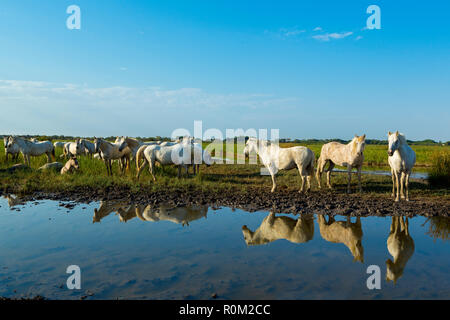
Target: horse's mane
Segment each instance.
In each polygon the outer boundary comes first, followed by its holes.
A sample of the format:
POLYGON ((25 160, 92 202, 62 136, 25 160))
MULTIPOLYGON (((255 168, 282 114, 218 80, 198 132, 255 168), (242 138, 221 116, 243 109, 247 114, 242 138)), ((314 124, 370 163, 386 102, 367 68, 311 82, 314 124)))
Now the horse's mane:
POLYGON ((351 146, 351 153, 354 154, 356 153, 356 145, 357 137, 354 137, 350 143, 349 143, 351 146))
POLYGON ((27 146, 33 145, 34 144, 33 142, 21 137, 14 136, 13 138, 16 140, 20 140, 24 142, 27 146))
POLYGON ((132 147, 136 147, 140 145, 139 141, 137 139, 129 138, 125 138, 126 143, 132 146, 132 147))
POLYGON ((406 138, 404 134, 403 133, 399 133, 398 137, 401 143, 403 144, 407 144, 406 138))

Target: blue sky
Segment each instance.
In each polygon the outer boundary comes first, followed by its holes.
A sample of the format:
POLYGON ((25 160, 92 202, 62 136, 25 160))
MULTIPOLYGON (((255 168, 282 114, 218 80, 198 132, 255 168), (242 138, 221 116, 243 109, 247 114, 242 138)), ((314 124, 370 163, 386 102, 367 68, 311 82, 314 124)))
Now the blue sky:
POLYGON ((0 133, 29 134, 58 134, 92 136, 124 135, 135 136, 169 136, 175 128, 193 129, 193 120, 203 120, 203 129, 250 128, 280 129, 280 137, 303 138, 350 138, 356 133, 366 133, 369 138, 384 139, 388 130, 400 130, 410 139, 450 140, 450 12, 449 1, 423 3, 408 1, 127 1, 85 0, 59 1, 2 0, 0 6, 0 108, 3 116, 0 121, 0 133), (67 30, 66 25, 66 8, 73 3, 81 7, 81 30, 67 30), (371 3, 381 7, 381 30, 364 30, 368 16, 366 9, 371 3))

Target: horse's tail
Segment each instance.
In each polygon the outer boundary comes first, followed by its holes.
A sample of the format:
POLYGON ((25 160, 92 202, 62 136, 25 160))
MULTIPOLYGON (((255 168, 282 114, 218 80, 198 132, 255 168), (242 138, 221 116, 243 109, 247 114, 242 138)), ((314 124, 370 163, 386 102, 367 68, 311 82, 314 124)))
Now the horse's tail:
POLYGON ((138 169, 140 166, 141 159, 143 159, 143 154, 144 150, 149 146, 146 145, 144 145, 140 147, 137 152, 135 158, 136 156, 136 168, 138 169))
POLYGON ((52 160, 55 161, 56 159, 55 148, 52 144, 52 152, 51 150, 52 160))

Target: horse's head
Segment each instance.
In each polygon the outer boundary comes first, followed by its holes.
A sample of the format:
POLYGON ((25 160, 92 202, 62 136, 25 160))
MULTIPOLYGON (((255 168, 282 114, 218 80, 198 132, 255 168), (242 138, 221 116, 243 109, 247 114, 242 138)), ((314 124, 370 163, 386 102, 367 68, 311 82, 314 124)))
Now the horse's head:
POLYGON ((119 146, 119 152, 122 152, 124 148, 125 149, 128 145, 127 142, 127 138, 123 137, 115 139, 117 144, 118 142, 119 146))
POLYGON ((95 148, 94 152, 97 153, 101 152, 100 151, 99 149, 100 147, 100 139, 95 137, 94 138, 94 150, 95 148))
POLYGON ((71 167, 75 168, 77 171, 79 168, 79 164, 76 157, 74 157, 69 160, 70 162, 71 167))
POLYGON ((251 152, 255 151, 256 153, 257 148, 257 144, 258 142, 256 138, 252 137, 250 137, 247 141, 243 151, 245 157, 247 158, 251 152))
POLYGON ((388 132, 388 145, 389 143, 388 151, 388 155, 391 156, 392 156, 397 149, 398 149, 400 144, 399 133, 397 130, 395 133, 388 132))
POLYGON ((356 152, 358 156, 362 156, 365 148, 365 141, 366 135, 358 136, 355 134, 354 140, 356 152))
POLYGON ((247 245, 249 245, 253 243, 253 233, 245 224, 243 227, 242 225, 242 230, 244 238, 245 241, 247 245))
POLYGON ((17 137, 15 136, 10 136, 8 139, 8 140, 7 144, 6 144, 8 148, 15 144, 16 142, 17 144, 17 137))

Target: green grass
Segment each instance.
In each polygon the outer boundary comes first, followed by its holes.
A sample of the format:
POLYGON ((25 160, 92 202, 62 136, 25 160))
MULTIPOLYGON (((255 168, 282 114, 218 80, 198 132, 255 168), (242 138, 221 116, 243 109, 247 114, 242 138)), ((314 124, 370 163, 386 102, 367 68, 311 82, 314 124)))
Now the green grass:
MULTIPOLYGON (((32 157, 31 166, 34 170, 26 171, 19 171, 15 173, 0 172, 0 188, 5 192, 27 194, 37 191, 55 192, 59 191, 100 190, 108 190, 112 188, 121 188, 130 193, 170 190, 186 190, 229 191, 246 193, 260 187, 270 192, 271 184, 271 177, 259 175, 261 165, 221 165, 217 164, 209 167, 202 165, 200 174, 196 176, 190 175, 177 179, 177 169, 172 167, 156 168, 156 174, 157 182, 153 182, 146 169, 138 182, 135 177, 136 170, 135 163, 131 163, 131 173, 120 174, 117 163, 113 165, 114 176, 110 177, 106 176, 106 167, 102 161, 85 157, 79 157, 80 170, 76 174, 62 176, 57 172, 49 171, 43 172, 35 170, 46 163, 46 156, 32 157)), ((384 194, 389 195, 393 186, 390 176, 362 175, 364 193, 384 194)), ((448 186, 439 186, 432 188, 426 183, 422 181, 411 181, 410 186, 411 197, 436 196, 448 198, 448 186)), ((295 191, 300 188, 300 178, 297 170, 281 171, 277 176, 278 190, 295 191)), ((420 146, 416 150, 423 164, 432 167, 432 158, 428 159, 426 155, 443 150, 448 153, 448 148, 420 146)), ((347 175, 343 173, 333 173, 332 180, 337 192, 345 193, 347 182, 347 175)), ((386 151, 382 146, 374 146, 368 145, 366 149, 366 158, 370 159, 381 158, 387 158, 386 151)), ((6 169, 15 163, 11 162, 5 163, 4 153, 0 158, 0 169, 6 169)), ((310 146, 318 157, 321 145, 310 146)), ((352 186, 355 191, 357 182, 356 174, 352 176, 352 186)), ((56 152, 57 160, 64 163, 59 157, 63 151, 59 148, 56 152)), ((313 180, 313 190, 317 190, 317 184, 313 180)), ((4 143, 0 142, 1 151, 4 143)), ((23 162, 21 155, 18 161, 23 162)), ((283 147, 291 146, 285 143, 283 147)), ((375 167, 368 165, 369 169, 375 167)), ((235 155, 237 150, 235 145, 235 155)))
POLYGON ((440 151, 436 151, 431 158, 432 164, 431 170, 430 170, 428 180, 431 186, 437 187, 441 186, 448 187, 450 186, 450 152, 440 151))

